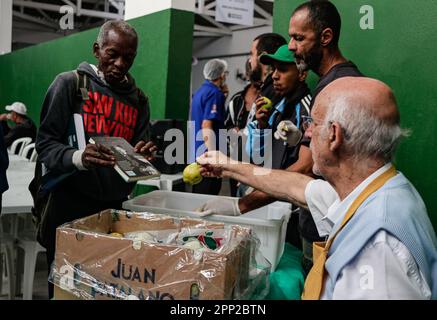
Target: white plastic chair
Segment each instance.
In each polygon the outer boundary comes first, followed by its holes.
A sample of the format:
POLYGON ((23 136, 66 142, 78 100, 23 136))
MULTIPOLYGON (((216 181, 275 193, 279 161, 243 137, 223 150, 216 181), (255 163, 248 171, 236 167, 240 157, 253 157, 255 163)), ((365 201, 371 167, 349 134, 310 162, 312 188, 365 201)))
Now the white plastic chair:
MULTIPOLYGON (((15 299, 15 276, 14 259, 13 255, 14 251, 14 241, 13 237, 7 234, 2 233, 0 236, 0 281, 3 282, 3 259, 2 254, 5 254, 6 268, 8 279, 8 283, 9 287, 8 294, 9 299, 11 300, 15 299)), ((0 287, 0 294, 1 292, 1 285, 0 287)))
POLYGON ((34 148, 31 155, 29 160, 32 162, 36 162, 37 157, 37 153, 36 148, 34 148))
POLYGON ((21 154, 21 156, 30 160, 31 156, 31 152, 32 154, 34 149, 35 151, 35 143, 30 143, 24 148, 21 154))
POLYGON ((12 144, 10 148, 10 152, 13 154, 16 154, 21 156, 24 149, 24 148, 32 142, 32 138, 28 137, 24 137, 22 138, 16 139, 12 144))
MULTIPOLYGON (((39 244, 36 240, 36 236, 34 231, 33 231, 23 233, 18 235, 17 246, 24 250, 24 272, 22 282, 23 280, 23 300, 32 300, 33 292, 33 287, 35 272, 36 263, 37 259, 39 253, 46 252, 46 249, 39 244)), ((17 274, 17 278, 19 277, 17 274)))

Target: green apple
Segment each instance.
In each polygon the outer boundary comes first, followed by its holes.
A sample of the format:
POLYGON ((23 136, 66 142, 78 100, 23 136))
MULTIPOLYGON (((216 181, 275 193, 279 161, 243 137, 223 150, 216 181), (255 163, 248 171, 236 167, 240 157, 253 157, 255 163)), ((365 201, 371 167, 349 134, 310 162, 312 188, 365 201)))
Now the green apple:
POLYGON ((262 97, 264 101, 264 104, 259 108, 269 111, 271 110, 273 106, 272 107, 272 102, 269 98, 265 97, 262 97))
POLYGON ((193 185, 197 184, 201 182, 203 178, 200 172, 200 170, 201 166, 197 163, 195 162, 190 164, 184 169, 183 174, 183 181, 188 184, 193 185))

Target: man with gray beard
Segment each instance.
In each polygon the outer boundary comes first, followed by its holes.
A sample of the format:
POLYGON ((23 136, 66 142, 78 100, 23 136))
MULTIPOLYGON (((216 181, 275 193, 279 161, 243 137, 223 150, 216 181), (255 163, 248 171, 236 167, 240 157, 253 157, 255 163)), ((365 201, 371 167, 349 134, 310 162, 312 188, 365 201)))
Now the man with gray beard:
POLYGON ((338 46, 341 26, 341 20, 340 15, 336 7, 330 1, 309 1, 302 4, 296 8, 291 17, 289 25, 289 35, 291 38, 289 44, 289 50, 293 52, 297 67, 303 70, 311 70, 317 74, 320 78, 313 94, 312 106, 317 95, 321 92, 323 88, 336 79, 343 77, 362 77, 363 75, 358 69, 356 65, 343 56, 338 46))

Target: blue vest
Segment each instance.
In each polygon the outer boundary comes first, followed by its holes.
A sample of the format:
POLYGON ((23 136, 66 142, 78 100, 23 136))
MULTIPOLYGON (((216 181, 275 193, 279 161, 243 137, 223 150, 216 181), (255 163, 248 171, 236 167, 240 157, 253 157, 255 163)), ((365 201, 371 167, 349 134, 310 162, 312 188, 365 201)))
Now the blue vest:
MULTIPOLYGON (((432 299, 437 299, 437 243, 436 236, 428 216, 425 205, 422 199, 414 187, 403 174, 399 173, 373 194, 359 207, 355 214, 338 235, 330 248, 325 266, 331 280, 326 282, 324 291, 328 298, 332 298, 335 283, 340 275, 343 268, 354 259, 378 231, 385 230, 401 241, 407 247, 425 278, 432 292, 432 299)), ((332 235, 340 228, 341 220, 333 227, 332 235)))

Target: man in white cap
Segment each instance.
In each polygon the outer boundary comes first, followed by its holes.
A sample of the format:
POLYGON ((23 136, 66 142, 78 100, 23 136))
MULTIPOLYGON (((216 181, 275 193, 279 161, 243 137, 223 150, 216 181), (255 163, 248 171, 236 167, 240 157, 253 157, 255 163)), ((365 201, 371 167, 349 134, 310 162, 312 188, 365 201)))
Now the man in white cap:
POLYGON ((14 103, 5 107, 6 111, 10 113, 0 114, 0 122, 3 129, 4 136, 4 140, 6 147, 9 147, 16 139, 24 137, 28 137, 32 138, 32 141, 35 141, 37 129, 34 123, 31 119, 27 117, 27 110, 25 105, 21 102, 14 102, 14 103), (10 120, 16 124, 12 127, 9 126, 6 120, 10 120))

